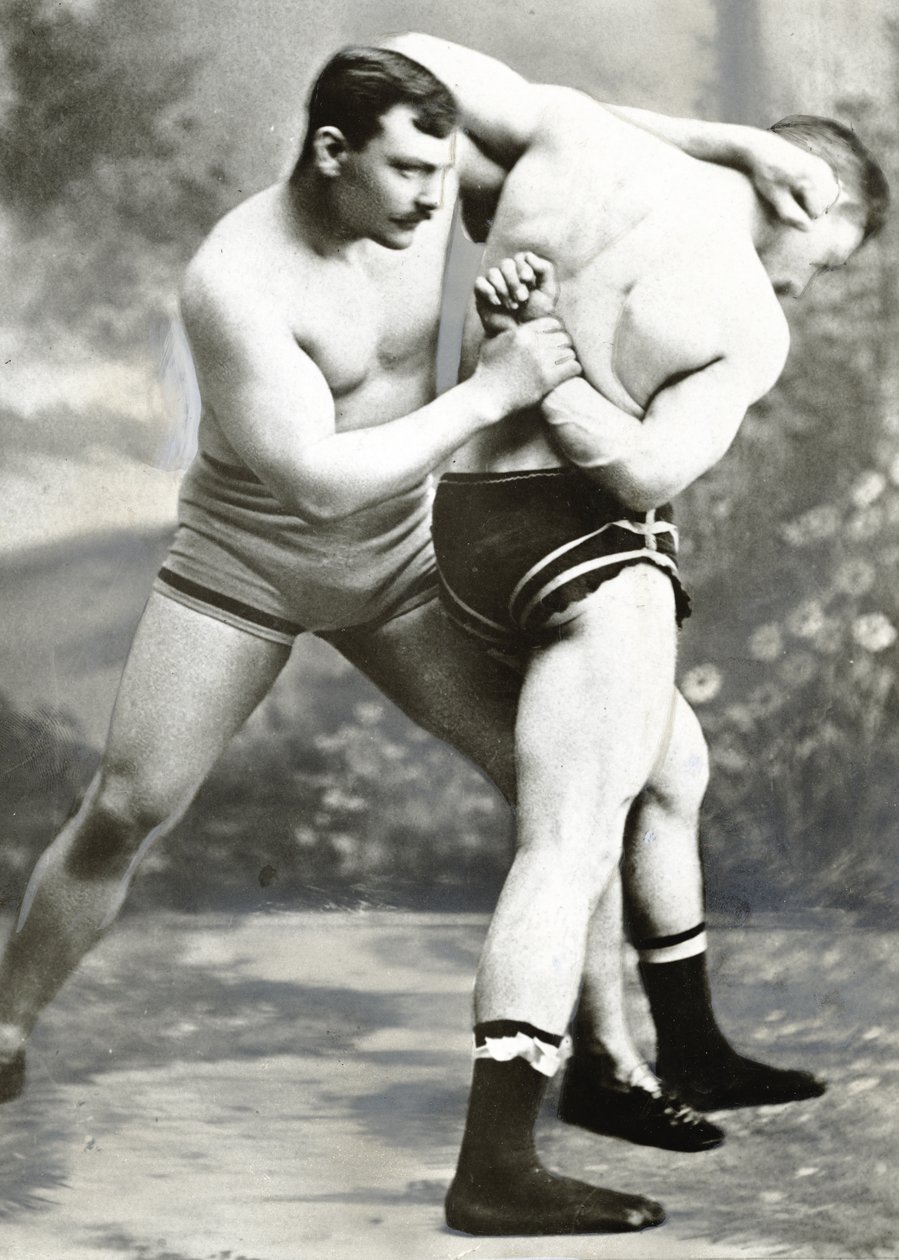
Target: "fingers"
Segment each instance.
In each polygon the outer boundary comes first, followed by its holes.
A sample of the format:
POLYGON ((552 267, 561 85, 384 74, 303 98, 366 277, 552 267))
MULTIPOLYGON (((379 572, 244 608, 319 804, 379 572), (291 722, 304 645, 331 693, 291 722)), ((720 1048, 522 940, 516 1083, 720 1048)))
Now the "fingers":
POLYGON ((501 306, 508 310, 513 311, 517 308, 518 302, 512 295, 501 267, 495 266, 488 269, 485 279, 498 300, 497 305, 501 306))
POLYGON ((499 266, 506 284, 509 295, 517 304, 527 300, 529 293, 529 289, 520 276, 517 263, 515 258, 507 258, 502 261, 499 266))
POLYGON ((491 305, 502 306, 509 310, 514 310, 527 301, 532 289, 537 286, 538 278, 546 274, 551 265, 529 251, 521 251, 489 268, 484 277, 479 277, 475 285, 476 289, 491 305))
POLYGON ((543 316, 530 322, 527 326, 536 333, 547 334, 562 332, 567 338, 568 334, 561 322, 554 316, 543 316))
POLYGON ((786 225, 806 231, 811 225, 811 221, 815 216, 804 206, 802 196, 798 189, 795 197, 788 191, 780 187, 770 189, 769 198, 770 203, 778 219, 786 225))
POLYGON ((552 355, 552 364, 557 383, 579 376, 582 370, 576 352, 569 334, 559 321, 552 317, 544 317, 525 326, 529 331, 529 335, 539 338, 541 346, 552 355))
POLYGON ((838 198, 840 193, 840 184, 830 167, 823 163, 824 167, 821 179, 803 181, 797 185, 795 192, 796 200, 811 219, 816 219, 828 211, 838 198))
POLYGON ((532 270, 538 283, 544 279, 554 274, 554 267, 552 263, 547 260, 542 258, 531 251, 525 251, 520 256, 532 270))
POLYGON ((582 373, 582 368, 576 357, 572 358, 559 365, 560 379, 559 383, 579 377, 582 373))
POLYGON ((514 260, 520 282, 530 289, 534 286, 537 280, 537 274, 530 261, 531 257, 537 257, 526 252, 515 253, 514 260))
POLYGON ((476 279, 474 288, 477 296, 491 306, 498 308, 502 306, 502 301, 495 288, 491 282, 485 277, 480 276, 476 279))

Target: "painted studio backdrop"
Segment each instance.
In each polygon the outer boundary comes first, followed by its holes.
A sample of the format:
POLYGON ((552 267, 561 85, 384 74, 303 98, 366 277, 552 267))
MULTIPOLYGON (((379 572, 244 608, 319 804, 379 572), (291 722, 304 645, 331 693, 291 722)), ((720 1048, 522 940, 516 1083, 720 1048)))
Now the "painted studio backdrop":
MULTIPOLYGON (((421 29, 495 54, 532 79, 570 83, 602 98, 666 112, 765 124, 791 112, 825 113, 855 123, 899 190, 899 26, 889 0, 569 0, 563 7, 548 0, 340 0, 328 5, 279 0, 2 0, 0 7, 0 266, 2 285, 0 520, 0 910, 13 911, 35 859, 76 803, 96 763, 129 640, 173 528, 179 480, 191 456, 199 406, 173 299, 184 265, 217 217, 288 170, 302 136, 304 98, 317 66, 338 46, 392 30, 421 29)), ((711 917, 739 929, 777 911, 800 923, 811 911, 856 932, 881 930, 895 907, 899 861, 899 229, 896 217, 841 275, 821 278, 790 315, 794 350, 782 381, 749 416, 730 454, 679 503, 683 568, 696 611, 681 636, 680 681, 711 743, 712 781, 703 820, 711 917)), ((236 914, 274 908, 371 907, 479 913, 490 909, 508 865, 513 835, 507 809, 475 769, 409 724, 322 643, 302 642, 269 699, 255 713, 172 836, 152 852, 130 898, 131 915, 158 909, 236 914)), ((858 1256, 887 1245, 882 1223, 853 1239, 858 1256)))
MULTIPOLYGON (((886 2, 808 4, 802 0, 567 5, 565 29, 546 39, 546 6, 361 4, 322 9, 264 0, 208 3, 7 0, 1 25, 6 74, 0 125, 3 290, 2 637, 3 846, 0 879, 4 901, 16 900, 34 857, 84 785, 103 734, 129 638, 172 526, 179 475, 191 453, 197 403, 172 315, 180 269, 216 217, 287 168, 302 132, 302 103, 313 70, 334 47, 379 31, 417 26, 504 57, 529 77, 575 83, 597 96, 667 111, 763 123, 802 109, 854 120, 899 183, 899 36, 886 2)), ((896 223, 835 281, 823 280, 790 314, 795 346, 785 379, 753 412, 728 457, 680 505, 684 566, 697 611, 681 638, 681 685, 702 718, 714 758, 705 837, 711 905, 740 915, 785 904, 881 910, 895 902, 899 781, 899 388, 896 223)), ((237 743, 173 838, 151 858, 134 897, 190 905, 327 897, 423 904, 489 904, 508 861, 510 835, 505 810, 472 769, 398 719, 335 655, 308 645, 237 743)))

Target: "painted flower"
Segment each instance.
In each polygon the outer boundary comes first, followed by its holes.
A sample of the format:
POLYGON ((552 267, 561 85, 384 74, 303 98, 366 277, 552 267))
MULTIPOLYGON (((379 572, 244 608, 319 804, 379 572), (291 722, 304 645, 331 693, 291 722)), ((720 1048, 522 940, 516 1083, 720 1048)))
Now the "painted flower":
POLYGON ((787 523, 782 527, 783 533, 789 543, 794 546, 802 546, 831 537, 836 533, 840 525, 840 513, 834 505, 825 504, 812 508, 793 521, 787 523))
POLYGON ((884 526, 884 514, 882 506, 875 506, 860 511, 850 518, 846 527, 847 537, 857 541, 866 541, 872 539, 884 526))
POLYGON ((876 570, 872 563, 859 557, 846 560, 838 568, 834 577, 834 585, 836 589, 846 594, 856 596, 866 593, 874 584, 876 577, 876 570))
POLYGON ((843 643, 844 635, 844 627, 836 617, 826 617, 812 639, 812 644, 817 651, 826 654, 831 655, 839 651, 843 643))
POLYGON ((852 626, 852 634, 855 641, 868 652, 875 653, 880 652, 892 646, 899 636, 899 632, 890 620, 881 611, 862 615, 855 619, 852 626))
POLYGON ((750 655, 753 659, 760 661, 772 661, 780 657, 784 649, 784 641, 780 627, 775 623, 767 623, 760 626, 754 631, 749 640, 748 647, 750 655))
POLYGON ((774 683, 767 683, 753 690, 749 699, 749 706, 752 712, 758 717, 764 718, 778 711, 783 705, 787 697, 783 687, 774 683))
POLYGON ((818 667, 814 656, 807 652, 797 652, 789 655, 783 662, 779 668, 779 674, 784 683, 791 688, 797 688, 812 680, 817 672, 818 667))
POLYGON ((740 774, 746 771, 748 764, 746 755, 738 748, 734 746, 717 746, 711 750, 711 756, 716 768, 722 771, 740 774))
POLYGON ((725 717, 736 729, 745 734, 752 730, 755 722, 754 716, 748 706, 744 704, 735 704, 728 707, 725 713, 725 717))
POLYGON ((823 607, 819 600, 807 600, 797 606, 787 619, 787 629, 795 636, 801 638, 812 638, 820 631, 825 621, 825 615, 823 607))
POLYGON ((858 477, 850 491, 850 499, 856 508, 863 509, 871 506, 882 494, 886 487, 886 479, 883 474, 876 470, 867 470, 858 477))
POLYGON ((385 712, 384 706, 376 701, 364 701, 357 704, 354 709, 354 716, 360 725, 367 726, 375 725, 383 719, 385 712))
POLYGON ((714 664, 708 663, 693 667, 683 678, 681 682, 681 689, 685 697, 693 704, 701 704, 709 702, 717 696, 721 689, 723 682, 722 674, 714 664))

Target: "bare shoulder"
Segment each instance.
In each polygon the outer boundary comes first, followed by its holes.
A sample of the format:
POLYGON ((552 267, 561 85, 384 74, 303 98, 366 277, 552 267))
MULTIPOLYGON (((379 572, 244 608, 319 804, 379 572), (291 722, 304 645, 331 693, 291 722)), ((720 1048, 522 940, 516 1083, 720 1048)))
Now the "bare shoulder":
MULTIPOLYGON (((277 312, 290 243, 282 225, 279 209, 279 189, 268 189, 240 204, 217 223, 188 264, 180 290, 181 312, 192 343, 253 320, 255 316, 267 311, 271 316, 277 312)), ((296 255, 290 259, 295 273, 296 255)))
POLYGON ((514 248, 531 248, 553 260, 563 280, 577 275, 648 213, 672 179, 671 168, 687 160, 677 151, 615 116, 585 94, 573 89, 549 87, 542 89, 544 105, 530 145, 510 173, 503 188, 488 249, 492 255, 514 248))

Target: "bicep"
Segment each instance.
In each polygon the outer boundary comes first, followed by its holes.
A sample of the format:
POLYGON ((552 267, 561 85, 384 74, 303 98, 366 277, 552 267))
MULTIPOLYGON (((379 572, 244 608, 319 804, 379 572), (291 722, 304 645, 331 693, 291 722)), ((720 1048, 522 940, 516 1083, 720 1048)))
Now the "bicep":
POLYGON ((749 407, 767 390, 758 387, 751 374, 743 370, 728 356, 723 356, 665 386, 655 395, 646 412, 643 424, 646 439, 659 451, 664 453, 672 472, 683 489, 720 460, 730 447, 749 407))
POLYGON ((271 313, 265 304, 229 301, 220 296, 186 304, 185 320, 200 378, 203 399, 229 443, 261 479, 275 485, 288 467, 305 447, 334 432, 334 406, 331 391, 319 368, 297 343, 287 322, 271 313))
POLYGON ((756 301, 750 286, 743 289, 743 302, 737 301, 737 290, 730 288, 722 301, 681 307, 679 324, 689 338, 691 358, 701 363, 665 384, 649 401, 643 425, 660 449, 668 449, 686 485, 716 463, 728 450, 748 409, 774 386, 782 371, 789 348, 789 328, 773 297, 756 301))

